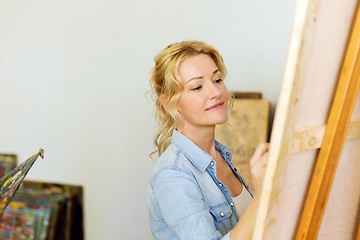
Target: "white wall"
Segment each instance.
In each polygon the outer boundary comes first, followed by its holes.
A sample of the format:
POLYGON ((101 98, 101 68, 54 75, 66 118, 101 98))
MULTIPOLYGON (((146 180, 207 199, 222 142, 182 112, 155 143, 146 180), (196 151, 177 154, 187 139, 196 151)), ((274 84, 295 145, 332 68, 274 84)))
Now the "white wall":
POLYGON ((270 100, 274 105, 277 99, 288 44, 295 1, 279 0, 275 1, 203 0, 152 0, 0 0, 0 152, 17 153, 21 162, 34 153, 41 147, 45 149, 45 159, 37 161, 28 175, 28 179, 77 184, 83 185, 85 189, 85 208, 86 240, 113 239, 151 239, 147 218, 147 205, 146 194, 152 163, 147 155, 153 150, 152 139, 156 129, 152 114, 152 103, 146 100, 144 93, 149 88, 148 81, 154 55, 171 42, 189 39, 203 40, 215 46, 223 55, 229 71, 228 86, 230 90, 263 92, 263 98, 270 100))

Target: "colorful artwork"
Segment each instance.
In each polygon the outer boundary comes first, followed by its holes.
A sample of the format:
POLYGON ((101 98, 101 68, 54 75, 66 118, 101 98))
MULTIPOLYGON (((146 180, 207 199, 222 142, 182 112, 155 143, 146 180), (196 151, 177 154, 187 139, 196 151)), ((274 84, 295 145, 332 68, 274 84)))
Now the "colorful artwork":
POLYGON ((57 202, 58 206, 57 215, 55 215, 51 218, 51 222, 49 228, 48 239, 59 240, 80 240, 84 239, 83 204, 83 187, 78 185, 63 184, 57 183, 51 183, 34 181, 30 181, 24 181, 14 199, 16 199, 25 192, 33 194, 38 200, 57 202), (53 232, 57 233, 54 236, 53 232))
POLYGON ((83 230, 82 211, 82 207, 77 204, 80 199, 82 204, 82 187, 78 186, 62 184, 38 182, 32 181, 24 181, 4 211, 0 221, 0 240, 19 239, 52 240, 80 240, 84 239, 83 230))
POLYGON ((0 154, 0 178, 1 178, 7 174, 17 166, 17 156, 14 154, 0 154))
MULTIPOLYGON (((27 209, 46 213, 46 218, 39 219, 37 225, 42 227, 37 227, 35 232, 37 237, 34 239, 55 239, 55 228, 57 223, 59 210, 64 202, 66 196, 56 195, 49 195, 39 190, 28 189, 20 187, 16 194, 6 209, 5 209, 3 214, 13 211, 13 218, 16 218, 16 215, 27 209), (12 207, 15 203, 19 206, 12 207)), ((16 229, 11 229, 12 232, 23 231, 20 229, 16 229)), ((8 226, 8 232, 12 226, 8 226)))
POLYGON ((21 183, 32 166, 38 157, 39 156, 44 157, 44 150, 40 149, 38 153, 32 156, 24 162, 10 172, 0 179, 0 218, 4 210, 19 187, 21 183))
POLYGON ((0 211, 2 211, 2 215, 0 215, 0 240, 16 240, 21 239, 30 240, 80 240, 84 239, 83 222, 83 187, 78 185, 29 181, 23 179, 39 155, 43 158, 43 151, 41 150, 2 178, 0 180, 0 211))
POLYGON ((11 201, 1 217, 0 226, 0 239, 11 239, 41 240, 45 240, 47 236, 48 227, 51 213, 50 209, 42 206, 41 205, 29 204, 22 202, 15 201, 11 201))

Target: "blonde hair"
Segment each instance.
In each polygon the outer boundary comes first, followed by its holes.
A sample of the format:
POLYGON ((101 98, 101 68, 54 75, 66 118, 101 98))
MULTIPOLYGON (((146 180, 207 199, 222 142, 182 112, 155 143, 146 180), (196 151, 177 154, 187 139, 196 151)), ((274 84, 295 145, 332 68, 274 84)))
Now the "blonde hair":
POLYGON ((206 43, 197 41, 184 41, 169 45, 157 55, 154 57, 155 66, 153 67, 150 79, 151 93, 156 108, 155 113, 155 117, 159 125, 159 127, 154 137, 154 143, 156 150, 150 154, 150 157, 157 152, 159 156, 165 151, 170 144, 174 128, 181 132, 183 125, 183 121, 182 117, 177 110, 177 102, 183 92, 184 86, 178 74, 178 69, 181 62, 188 57, 200 54, 205 54, 211 57, 219 69, 222 75, 222 79, 226 77, 227 71, 222 57, 216 49, 206 43), (167 101, 166 111, 161 103, 160 98, 161 95, 165 96, 167 101))

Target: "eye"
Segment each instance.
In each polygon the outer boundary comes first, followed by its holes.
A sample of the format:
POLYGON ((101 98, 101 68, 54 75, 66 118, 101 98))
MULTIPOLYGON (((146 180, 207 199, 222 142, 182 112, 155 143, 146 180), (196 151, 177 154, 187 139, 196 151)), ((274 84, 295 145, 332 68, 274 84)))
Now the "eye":
POLYGON ((221 83, 223 81, 220 77, 220 79, 217 79, 213 82, 217 83, 221 83))
POLYGON ((202 86, 197 86, 197 87, 190 89, 196 91, 201 89, 202 86))

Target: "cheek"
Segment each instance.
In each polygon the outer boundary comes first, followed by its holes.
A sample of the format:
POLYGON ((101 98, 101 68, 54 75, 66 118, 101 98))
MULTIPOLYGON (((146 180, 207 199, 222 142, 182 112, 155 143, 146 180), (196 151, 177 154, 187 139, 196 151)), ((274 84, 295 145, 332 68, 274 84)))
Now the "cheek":
POLYGON ((180 97, 178 101, 178 108, 179 112, 183 114, 190 113, 195 113, 202 109, 205 103, 203 98, 195 96, 190 96, 186 95, 181 97, 180 97))
POLYGON ((225 84, 224 83, 222 90, 223 93, 226 98, 227 100, 229 96, 229 93, 225 84))
POLYGON ((222 90, 222 96, 223 100, 227 102, 229 99, 229 92, 228 92, 226 87, 223 87, 222 90))
POLYGON ((225 101, 227 102, 229 99, 229 92, 226 90, 224 94, 225 101))
POLYGON ((177 104, 177 108, 180 113, 182 113, 186 112, 189 107, 188 108, 189 103, 189 99, 185 96, 181 96, 178 101, 177 104))

